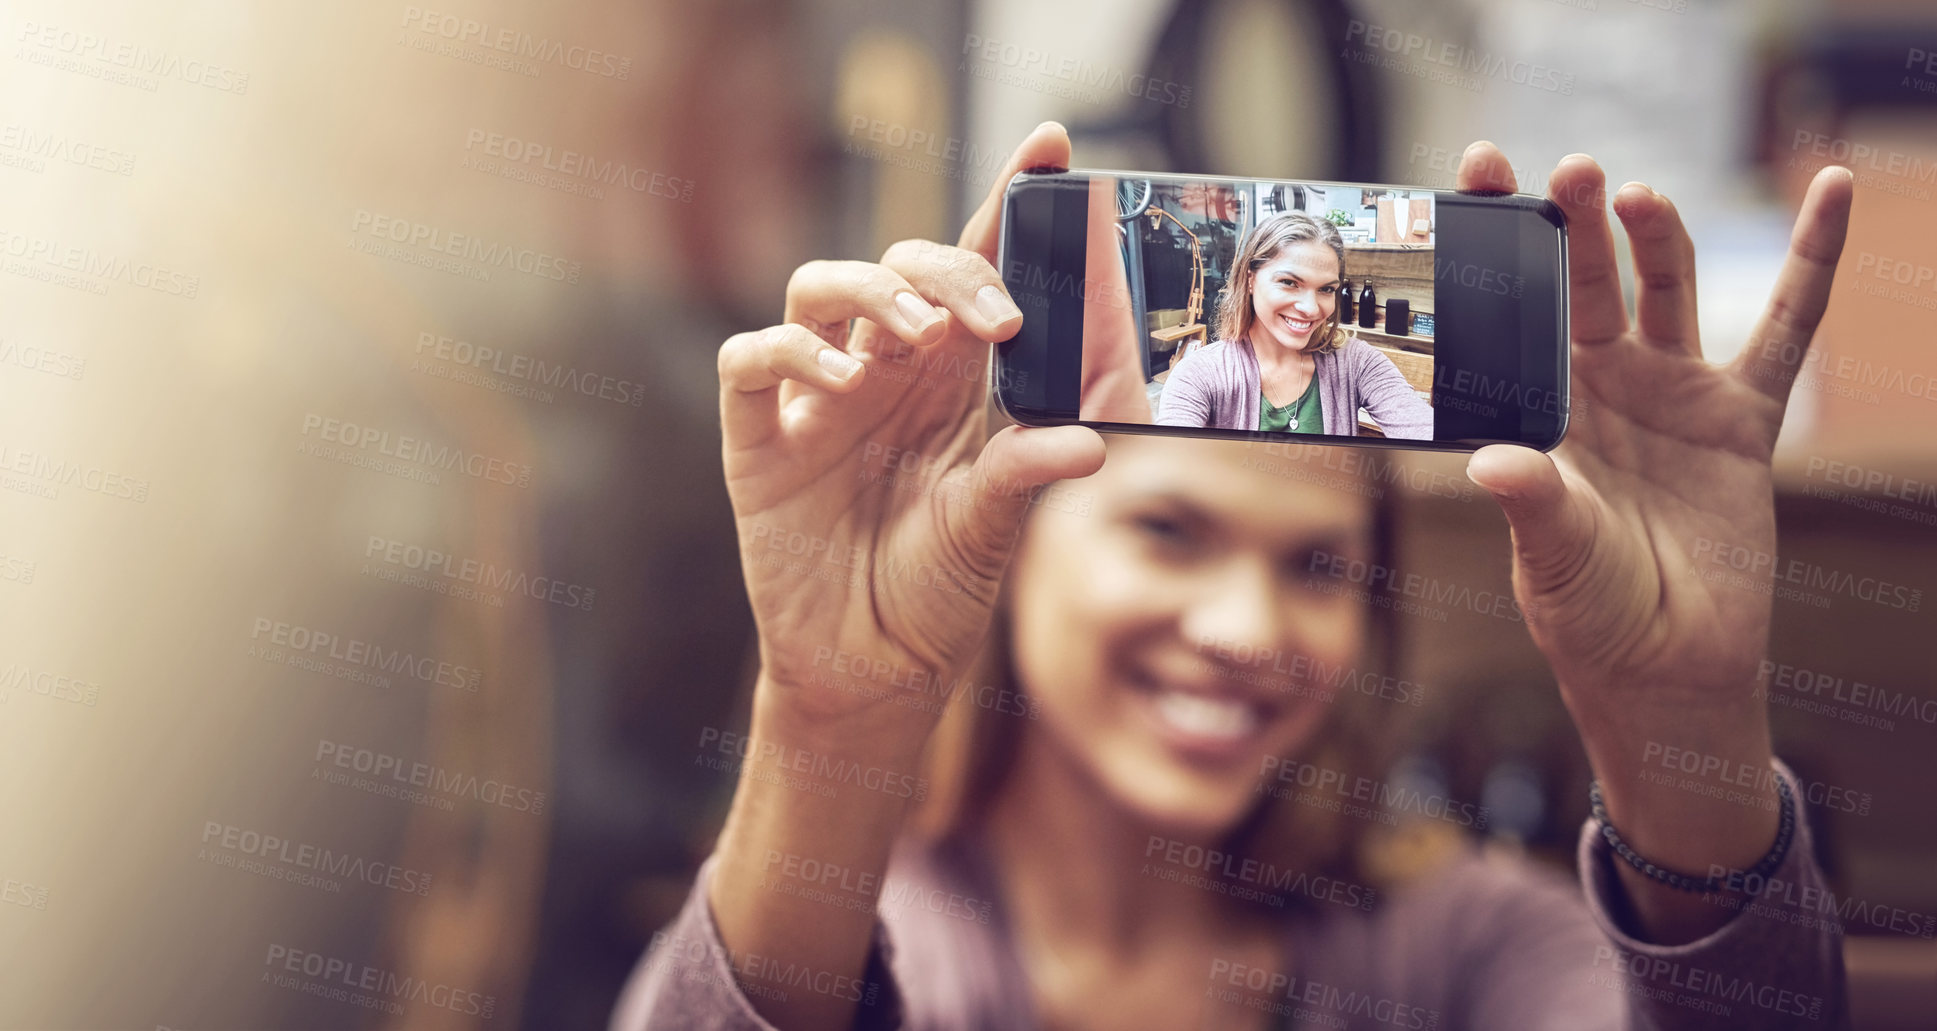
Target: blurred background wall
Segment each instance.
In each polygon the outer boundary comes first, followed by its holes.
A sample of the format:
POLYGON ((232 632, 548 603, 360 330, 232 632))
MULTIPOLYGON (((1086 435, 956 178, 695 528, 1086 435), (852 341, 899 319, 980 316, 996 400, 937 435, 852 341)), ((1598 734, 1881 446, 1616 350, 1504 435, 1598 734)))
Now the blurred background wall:
MULTIPOLYGON (((594 2, 553 8, 499 1, 331 6, 28 2, 0 11, 0 777, 0 1027, 598 1027, 651 932, 673 913, 722 816, 731 780, 695 763, 699 733, 744 726, 750 630, 717 459, 715 349, 729 333, 777 322, 787 274, 809 257, 868 258, 908 235, 951 239, 1021 133, 1048 117, 1071 126, 1079 165, 1448 186, 1461 149, 1478 137, 1502 144, 1530 192, 1573 150, 1676 198, 1697 242, 1705 349, 1717 361, 1741 348, 1778 263, 1803 183, 1830 160, 1857 171, 1855 218, 1832 304, 1778 455, 1784 556, 1925 591, 1937 585, 1937 241, 1937 16, 1923 3, 1708 0, 1115 0, 594 2), (1504 73, 1474 74, 1425 54, 1456 53, 1504 73)), ((1937 663, 1929 613, 1838 594, 1777 603, 1774 705, 1780 754, 1850 805, 1816 809, 1837 888, 1871 904, 1937 915, 1937 759, 1937 663), (1888 716, 1836 695, 1912 699, 1888 716)), ((1459 613, 1402 623, 1409 676, 1433 690, 1411 754, 1497 813, 1494 844, 1569 862, 1587 774, 1547 673, 1520 626, 1459 613)), ((1506 585, 1506 528, 1489 502, 1410 491, 1398 481, 1402 566, 1482 589, 1506 585)), ((1929 941, 1866 933, 1848 941, 1862 1027, 1894 1027, 1937 1004, 1937 957, 1929 941)), ((1457 458, 1408 460, 1457 481, 1457 458)))

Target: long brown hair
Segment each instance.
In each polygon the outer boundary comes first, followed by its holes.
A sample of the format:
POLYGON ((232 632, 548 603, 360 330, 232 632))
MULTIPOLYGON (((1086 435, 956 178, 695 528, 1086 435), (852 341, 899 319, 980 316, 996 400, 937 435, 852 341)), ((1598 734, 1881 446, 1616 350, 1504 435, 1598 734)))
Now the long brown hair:
MULTIPOLYGON (((1219 295, 1216 325, 1217 339, 1234 341, 1245 338, 1256 321, 1251 295, 1257 272, 1292 243, 1314 241, 1327 246, 1337 255, 1341 279, 1345 270, 1345 244, 1335 225, 1301 212, 1286 212, 1269 217, 1257 224, 1239 245, 1228 277, 1219 295)), ((1338 307, 1335 302, 1331 314, 1313 333, 1308 353, 1321 354, 1339 350, 1350 340, 1349 331, 1342 326, 1338 307)))
MULTIPOLYGON (((1010 593, 1011 578, 1006 578, 986 645, 962 681, 980 698, 1020 698, 1020 703, 998 707, 954 700, 930 741, 923 770, 929 784, 929 796, 910 817, 909 830, 918 838, 933 844, 956 835, 971 836, 1014 767, 1025 722, 1037 712, 1016 672, 1011 643, 1013 614, 1010 593)), ((1252 810, 1227 834, 1222 850, 1233 856, 1258 859, 1278 869, 1334 878, 1363 887, 1380 887, 1362 855, 1373 822, 1269 792, 1262 776, 1252 810)), ((1332 710, 1295 761, 1375 782, 1383 776, 1402 741, 1404 727, 1393 717, 1392 702, 1339 684, 1329 702, 1332 710)), ((1355 672, 1376 675, 1397 670, 1400 659, 1391 608, 1370 599, 1365 643, 1355 672)), ((1371 507, 1373 561, 1390 564, 1393 512, 1381 493, 1371 507)), ((1272 908, 1292 909, 1312 904, 1309 898, 1286 896, 1272 908)))

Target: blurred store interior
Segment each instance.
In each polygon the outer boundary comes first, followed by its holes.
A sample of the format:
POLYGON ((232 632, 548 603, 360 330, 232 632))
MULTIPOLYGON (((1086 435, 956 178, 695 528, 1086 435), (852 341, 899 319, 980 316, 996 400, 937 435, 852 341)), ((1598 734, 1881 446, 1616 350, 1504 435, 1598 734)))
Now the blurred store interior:
MULTIPOLYGON (((719 464, 715 351, 728 334, 777 322, 790 270, 812 257, 873 258, 908 236, 951 241, 1017 139, 1046 118, 1069 126, 1079 166, 1450 187, 1460 152, 1476 138, 1499 143, 1532 193, 1563 154, 1591 152, 1615 183, 1640 178, 1676 201, 1697 242, 1704 351, 1719 362, 1742 348, 1777 267, 1804 184, 1832 160, 1858 172, 1854 220, 1813 370, 1797 388, 1777 460, 1783 557, 1937 585, 1937 287, 1915 276, 1937 266, 1937 62, 1937 8, 1918 0, 902 0, 640 0, 545 7, 477 0, 469 16, 601 45, 630 59, 627 77, 520 76, 404 51, 411 28, 339 10, 228 10, 213 29, 164 12, 118 13, 131 35, 223 55, 256 70, 240 130, 212 105, 107 115, 122 99, 16 61, 0 84, 54 118, 134 141, 146 164, 127 183, 43 187, 58 216, 7 211, 74 236, 165 249, 205 272, 203 303, 164 315, 105 306, 94 338, 150 341, 125 364, 94 358, 95 394, 34 417, 70 421, 77 441, 152 426, 125 454, 164 482, 222 500, 221 549, 185 545, 178 560, 129 580, 114 549, 77 562, 74 580, 40 586, 42 602, 101 598, 94 618, 140 624, 126 658, 104 659, 103 683, 160 678, 189 650, 240 657, 257 610, 326 622, 314 583, 357 585, 369 537, 433 541, 597 590, 597 606, 493 609, 401 590, 368 607, 338 594, 343 620, 396 627, 491 663, 484 691, 384 695, 348 708, 310 686, 229 694, 186 671, 170 690, 218 706, 160 706, 109 736, 119 760, 73 776, 136 780, 159 763, 227 784, 210 754, 239 769, 301 769, 321 736, 519 779, 547 795, 542 811, 454 817, 424 805, 307 809, 306 827, 395 851, 458 890, 430 899, 364 896, 225 908, 112 893, 68 909, 76 925, 137 909, 151 922, 100 962, 148 965, 163 1012, 99 1009, 96 1022, 207 1022, 313 1027, 304 996, 255 988, 257 968, 240 960, 219 977, 178 952, 189 928, 254 944, 299 926, 309 940, 492 993, 499 1018, 434 1011, 445 1027, 600 1028, 641 950, 681 903, 723 817, 733 780, 693 761, 701 728, 744 728, 753 636, 719 464), (312 465, 286 471, 307 411, 437 429, 545 474, 528 492, 482 483, 432 496, 400 483, 350 497, 312 465), (344 252, 365 209, 522 240, 583 263, 571 287, 520 276, 477 285, 344 252), (639 386, 640 401, 531 403, 414 374, 426 335, 511 344, 639 386), (624 189, 603 198, 517 185, 466 166, 491 134, 587 146, 690 187, 690 200, 624 189), (1361 40, 1380 24, 1545 70, 1537 77, 1443 81, 1429 65, 1387 66, 1361 40), (226 584, 220 626, 136 602, 226 584), (245 416, 261 433, 222 430, 245 416)), ((1437 690, 1406 735, 1410 767, 1494 808, 1489 843, 1569 865, 1586 806, 1587 766, 1545 666, 1521 627, 1406 620, 1403 672, 1437 690)), ((1777 751, 1806 778, 1861 790, 1863 811, 1816 810, 1823 859, 1840 891, 1918 913, 1937 914, 1937 723, 1899 714, 1888 728, 1777 705, 1777 751)), ((1777 602, 1771 662, 1923 699, 1937 698, 1932 615, 1841 599, 1826 608, 1777 602)), ((1397 491, 1400 566, 1507 591, 1506 524, 1489 500, 1397 491)), ((1937 1007, 1937 941, 1865 931, 1845 941, 1859 1029, 1925 1027, 1937 1007)), ((113 796, 116 808, 189 835, 222 814, 113 796)), ((161 500, 129 550, 187 537, 192 519, 161 500)), ((288 812, 325 787, 252 780, 261 813, 288 812)), ((11 331, 55 338, 61 316, 26 304, 11 331)), ((88 554, 80 525, 38 538, 50 556, 88 554)), ((1424 455, 1405 460, 1461 481, 1462 458, 1424 455)), ((77 631, 45 635, 50 650, 87 655, 77 631)), ((37 856, 54 865, 87 861, 52 841, 37 856)), ((431 1026, 371 1011, 365 1026, 431 1026)), ((86 997, 78 973, 47 990, 86 997)), ((191 868, 176 846, 156 868, 191 868)))

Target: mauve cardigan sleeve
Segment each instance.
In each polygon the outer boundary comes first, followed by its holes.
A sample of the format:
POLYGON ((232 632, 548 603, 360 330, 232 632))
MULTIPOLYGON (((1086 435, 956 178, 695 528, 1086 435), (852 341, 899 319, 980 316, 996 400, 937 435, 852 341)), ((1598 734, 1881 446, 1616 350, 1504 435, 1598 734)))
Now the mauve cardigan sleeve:
MULTIPOLYGON (((1453 1027, 1615 1031, 1694 1031, 1718 1028, 1807 1028, 1831 1031, 1848 1028, 1841 935, 1821 910, 1829 888, 1816 861, 1806 813, 1799 812, 1797 832, 1783 863, 1726 924, 1702 938, 1680 945, 1654 945, 1633 935, 1624 892, 1612 865, 1619 863, 1591 820, 1584 824, 1576 852, 1581 884, 1568 904, 1529 878, 1491 888, 1475 885, 1464 893, 1484 901, 1447 904, 1452 936, 1460 942, 1454 996, 1462 999, 1453 1027), (1576 918, 1584 892, 1588 921, 1576 918)), ((1801 810, 1804 789, 1780 762, 1776 773, 1788 781, 1801 810)))
MULTIPOLYGON (((1521 860, 1468 860, 1389 897, 1377 913, 1321 920, 1298 931, 1306 982, 1336 1008, 1402 1001, 1439 1031, 1698 1031, 1717 1027, 1847 1029, 1848 1023, 1840 928, 1804 810, 1786 860, 1724 926, 1696 941, 1669 947, 1634 938, 1610 849, 1589 821, 1578 846, 1579 885, 1521 860)), ((891 941, 881 921, 859 991, 872 1002, 859 1008, 855 1028, 1022 1029, 1029 1027, 1028 987, 998 920, 992 925, 938 917, 921 923, 902 918, 891 941)), ((637 965, 610 1022, 611 1031, 697 1028, 718 1031, 773 1031, 735 980, 736 966, 773 974, 778 966, 757 957, 728 958, 705 900, 713 859, 703 865, 684 907, 637 965)), ((991 888, 911 863, 922 886, 992 898, 991 888)), ((1802 787, 1780 762, 1776 768, 1801 804, 1802 787)), ((803 974, 781 990, 814 990, 803 974)))
POLYGON ((1184 427, 1238 429, 1236 425, 1219 425, 1212 421, 1220 408, 1230 410, 1236 373, 1229 358, 1230 344, 1220 341, 1206 346, 1190 349, 1171 371, 1163 386, 1155 424, 1184 427))
MULTIPOLYGON (((1390 359, 1369 343, 1354 337, 1344 347, 1333 364, 1339 371, 1333 395, 1324 397, 1327 432, 1357 435, 1357 408, 1364 407, 1388 438, 1432 439, 1434 430, 1433 409, 1411 386, 1390 359), (1331 413, 1336 403, 1342 414, 1335 418, 1331 413)), ((1320 388, 1327 385, 1331 377, 1323 377, 1320 388)))
POLYGON ((857 999, 856 1031, 901 1028, 901 997, 888 971, 891 951, 883 924, 877 919, 874 940, 863 979, 835 981, 788 965, 767 961, 756 955, 729 956, 710 911, 708 889, 717 854, 702 864, 681 910, 669 925, 655 934, 646 953, 634 969, 612 1015, 609 1031, 645 1031, 649 1029, 697 1029, 701 1031, 778 1031, 753 1006, 737 977, 740 970, 758 974, 748 978, 761 991, 783 996, 792 992, 822 990, 857 999))
POLYGON ((1782 864, 1763 883, 1743 885, 1756 891, 1736 901, 1734 918, 1702 939, 1676 946, 1652 945, 1632 936, 1614 866, 1619 861, 1590 820, 1583 830, 1577 856, 1590 909, 1607 940, 1583 971, 1590 980, 1599 975, 1604 987, 1616 971, 1626 976, 1620 989, 1630 1001, 1630 1027, 1652 1029, 1692 1029, 1722 1026, 1845 1029, 1849 1026, 1843 953, 1844 930, 1836 915, 1837 899, 1816 859, 1803 784, 1777 759, 1774 770, 1788 784, 1797 809, 1796 834, 1782 864), (1727 1008, 1718 1020, 1717 1006, 1727 1008))

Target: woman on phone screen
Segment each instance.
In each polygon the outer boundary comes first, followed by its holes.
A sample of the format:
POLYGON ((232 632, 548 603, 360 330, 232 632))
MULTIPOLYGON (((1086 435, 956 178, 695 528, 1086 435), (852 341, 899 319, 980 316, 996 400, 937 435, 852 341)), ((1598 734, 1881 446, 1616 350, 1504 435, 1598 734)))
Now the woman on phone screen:
POLYGON ((1390 359, 1340 325, 1337 302, 1345 260, 1345 246, 1335 226, 1301 212, 1286 212, 1260 221, 1240 244, 1219 303, 1216 340, 1185 355, 1167 377, 1156 424, 1243 430, 1358 435, 1358 411, 1363 406, 1387 437, 1429 439, 1433 436, 1433 410, 1409 385, 1390 359))
MULTIPOLYGON (((1230 443, 1142 437, 1104 442, 1085 426, 985 430, 986 386, 978 376, 877 377, 875 365, 927 347, 970 365, 1022 321, 991 265, 1002 184, 1018 169, 1069 165, 1068 137, 1051 123, 1028 137, 956 248, 915 241, 891 247, 880 263, 810 262, 789 283, 785 325, 732 337, 720 352, 725 463, 761 660, 730 814, 678 917, 655 937, 614 1013, 613 1028, 1568 1028, 1841 1027, 1845 1010, 1839 933, 1803 906, 1824 888, 1800 791, 1772 751, 1766 704, 1754 691, 1770 623, 1770 592, 1698 573, 1701 534, 1775 552, 1769 461, 1789 385, 1826 304, 1851 198, 1848 171, 1827 169, 1810 189, 1757 346, 1726 368, 1703 362, 1694 328, 1693 253, 1671 203, 1633 183, 1612 204, 1632 236, 1641 295, 1633 324, 1621 300, 1600 169, 1583 156, 1563 160, 1549 186, 1572 226, 1575 392, 1593 403, 1552 455, 1500 444, 1474 454, 1468 475, 1497 499, 1511 523, 1516 607, 1551 666, 1605 803, 1582 829, 1579 882, 1474 849, 1405 871, 1364 862, 1388 776, 1381 751, 1417 688, 1372 676, 1361 652, 1383 635, 1350 571, 1380 562, 1386 534, 1371 493, 1273 475, 1230 443), (1649 759, 1669 748, 1695 752, 1748 775, 1734 794, 1682 790, 1649 759)), ((1460 189, 1512 190, 1506 158, 1477 143, 1461 166, 1460 189)), ((1473 808, 1452 804, 1431 819, 1466 826, 1473 808)))

